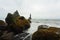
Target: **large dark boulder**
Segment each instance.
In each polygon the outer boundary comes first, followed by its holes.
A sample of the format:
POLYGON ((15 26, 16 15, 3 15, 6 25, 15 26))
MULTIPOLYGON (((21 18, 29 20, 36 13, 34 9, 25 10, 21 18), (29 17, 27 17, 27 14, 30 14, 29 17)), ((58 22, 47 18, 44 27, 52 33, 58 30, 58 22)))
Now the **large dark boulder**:
POLYGON ((54 28, 49 28, 47 29, 41 29, 35 32, 32 36, 32 40, 59 40, 60 38, 60 33, 58 32, 59 31, 54 28))

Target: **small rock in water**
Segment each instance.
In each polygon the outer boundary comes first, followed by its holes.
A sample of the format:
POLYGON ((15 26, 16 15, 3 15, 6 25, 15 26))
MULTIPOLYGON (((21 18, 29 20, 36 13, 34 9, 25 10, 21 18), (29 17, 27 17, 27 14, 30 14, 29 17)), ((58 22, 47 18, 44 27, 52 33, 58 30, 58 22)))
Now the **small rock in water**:
POLYGON ((46 25, 41 25, 39 27, 38 25, 38 30, 41 29, 45 29, 49 27, 46 25))

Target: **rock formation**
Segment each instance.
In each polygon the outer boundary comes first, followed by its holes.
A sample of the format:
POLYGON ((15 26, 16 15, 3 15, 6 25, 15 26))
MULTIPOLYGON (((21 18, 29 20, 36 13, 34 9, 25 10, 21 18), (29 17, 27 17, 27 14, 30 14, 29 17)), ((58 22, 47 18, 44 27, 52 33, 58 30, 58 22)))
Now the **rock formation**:
POLYGON ((23 30, 28 30, 26 29, 30 28, 30 22, 24 17, 19 15, 18 11, 15 11, 14 14, 8 13, 8 14, 5 20, 8 25, 7 29, 10 31, 17 32, 15 33, 23 32, 23 30))
POLYGON ((28 20, 31 24, 31 18, 32 20, 31 15, 30 13, 30 18, 29 16, 28 20))
POLYGON ((32 40, 60 40, 60 31, 59 33, 60 28, 50 27, 51 28, 41 29, 37 30, 32 36, 32 40))
POLYGON ((13 13, 14 14, 8 13, 6 18, 5 19, 6 22, 5 22, 2 20, 0 20, 0 40, 13 40, 14 35, 22 33, 23 31, 28 29, 29 27, 30 29, 30 22, 28 21, 29 20, 24 17, 25 16, 20 16, 17 10, 13 13))

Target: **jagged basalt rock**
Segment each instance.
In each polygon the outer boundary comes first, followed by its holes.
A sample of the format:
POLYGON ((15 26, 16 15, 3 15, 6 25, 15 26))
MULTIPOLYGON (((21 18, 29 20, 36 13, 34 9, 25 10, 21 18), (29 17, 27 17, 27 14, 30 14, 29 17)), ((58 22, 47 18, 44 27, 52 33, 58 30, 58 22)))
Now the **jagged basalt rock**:
POLYGON ((23 30, 28 30, 26 29, 30 28, 30 22, 24 17, 19 15, 18 11, 15 11, 14 14, 8 13, 8 14, 5 20, 8 25, 7 28, 9 31, 17 32, 15 33, 23 32, 23 30))
POLYGON ((5 22, 2 20, 0 20, 0 40, 13 40, 14 35, 18 34, 19 32, 19 34, 23 32, 23 31, 28 29, 29 27, 30 29, 30 23, 24 16, 20 16, 17 10, 13 13, 15 14, 8 13, 7 17, 5 19, 6 22, 5 22))

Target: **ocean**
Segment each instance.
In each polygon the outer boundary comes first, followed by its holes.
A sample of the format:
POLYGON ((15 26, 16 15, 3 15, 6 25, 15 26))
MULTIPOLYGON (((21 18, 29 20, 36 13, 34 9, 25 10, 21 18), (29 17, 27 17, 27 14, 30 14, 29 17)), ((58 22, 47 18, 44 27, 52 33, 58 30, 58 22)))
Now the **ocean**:
POLYGON ((41 25, 48 25, 50 27, 56 27, 60 28, 60 19, 32 19, 31 22, 32 20, 31 26, 28 30, 27 32, 32 34, 38 30, 38 26, 41 25))

